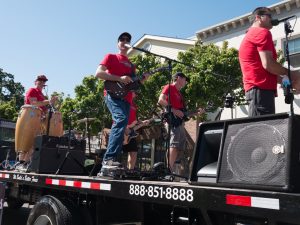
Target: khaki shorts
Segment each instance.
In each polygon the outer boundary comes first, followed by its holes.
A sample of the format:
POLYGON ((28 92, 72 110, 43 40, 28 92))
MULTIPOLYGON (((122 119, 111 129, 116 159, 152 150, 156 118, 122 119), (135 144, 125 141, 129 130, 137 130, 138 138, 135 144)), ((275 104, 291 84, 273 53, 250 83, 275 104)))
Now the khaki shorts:
MULTIPOLYGON (((171 148, 175 148, 179 150, 185 150, 186 144, 186 131, 184 127, 184 122, 183 124, 177 127, 171 127, 170 138, 170 146, 171 148)), ((166 126, 168 129, 167 125, 166 126)))

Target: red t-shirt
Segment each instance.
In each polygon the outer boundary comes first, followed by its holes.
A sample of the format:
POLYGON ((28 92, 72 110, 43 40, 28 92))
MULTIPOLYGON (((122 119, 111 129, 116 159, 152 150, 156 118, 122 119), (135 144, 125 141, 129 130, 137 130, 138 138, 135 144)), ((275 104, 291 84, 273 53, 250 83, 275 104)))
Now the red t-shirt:
POLYGON ((137 107, 135 103, 133 101, 132 104, 130 106, 130 110, 129 114, 128 125, 130 125, 135 121, 137 120, 137 107))
MULTIPOLYGON (((30 88, 27 92, 25 96, 25 104, 29 104, 29 105, 31 104, 30 99, 31 98, 36 98, 37 101, 43 101, 45 100, 45 96, 43 95, 42 90, 41 90, 38 88, 30 88)), ((39 108, 45 112, 46 110, 47 112, 47 108, 44 106, 40 106, 39 108)))
MULTIPOLYGON (((120 77, 126 75, 131 76, 133 71, 135 72, 135 67, 132 68, 132 65, 129 60, 128 57, 120 54, 107 54, 101 62, 100 65, 102 65, 106 67, 108 73, 113 75, 120 76, 120 77)), ((132 101, 132 92, 129 92, 125 97, 124 99, 128 102, 131 103, 132 101)), ((104 90, 104 95, 106 95, 106 90, 104 90)))
POLYGON ((169 85, 166 85, 163 87, 162 94, 166 95, 166 101, 168 101, 168 94, 169 86, 170 88, 170 104, 172 108, 178 109, 182 109, 184 108, 184 104, 182 95, 180 91, 175 87, 175 84, 170 84, 170 86, 169 85))
POLYGON ((277 76, 272 74, 263 68, 259 54, 260 51, 271 51, 275 60, 277 59, 277 54, 273 42, 271 33, 268 29, 259 27, 251 27, 246 34, 240 46, 239 51, 239 59, 243 76, 244 89, 247 91, 254 87, 267 90, 277 90, 277 76))

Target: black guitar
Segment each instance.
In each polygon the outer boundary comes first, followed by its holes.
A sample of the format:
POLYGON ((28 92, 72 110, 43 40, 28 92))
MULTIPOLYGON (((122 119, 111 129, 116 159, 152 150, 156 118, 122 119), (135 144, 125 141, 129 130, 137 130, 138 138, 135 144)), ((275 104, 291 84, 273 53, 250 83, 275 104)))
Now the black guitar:
MULTIPOLYGON (((170 113, 170 116, 168 112, 164 112, 162 116, 165 121, 169 123, 174 127, 178 127, 179 126, 184 122, 188 121, 190 118, 191 117, 196 115, 202 111, 202 109, 200 108, 196 110, 191 111, 187 111, 187 109, 185 108, 182 109, 179 109, 183 112, 184 116, 182 118, 178 117, 177 117, 172 113, 170 113)), ((207 103, 207 107, 204 108, 204 112, 207 112, 212 110, 213 106, 211 103, 207 103)))
MULTIPOLYGON (((134 81, 127 84, 125 84, 121 82, 106 80, 104 83, 104 87, 105 89, 112 97, 117 98, 123 98, 127 95, 129 91, 136 91, 140 88, 141 84, 141 80, 142 80, 146 77, 143 75, 140 80, 140 78, 137 76, 136 75, 132 76, 132 80, 134 81)), ((147 73, 150 75, 151 75, 157 72, 162 71, 168 69, 168 67, 162 67, 149 72, 147 73)))

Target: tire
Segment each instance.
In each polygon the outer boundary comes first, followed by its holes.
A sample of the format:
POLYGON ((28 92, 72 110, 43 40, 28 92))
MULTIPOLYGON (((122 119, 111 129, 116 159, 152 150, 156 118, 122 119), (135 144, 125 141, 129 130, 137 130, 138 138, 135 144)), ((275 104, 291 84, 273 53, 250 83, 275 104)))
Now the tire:
POLYGON ((45 196, 44 196, 37 202, 33 208, 30 213, 27 221, 27 225, 73 225, 72 220, 72 216, 70 212, 66 206, 58 199, 52 196, 48 195, 47 195, 45 196))
POLYGON ((68 209, 69 211, 72 215, 73 222, 72 225, 93 225, 93 221, 89 210, 86 206, 80 205, 82 206, 79 206, 73 201, 69 199, 63 199, 62 202, 68 209))

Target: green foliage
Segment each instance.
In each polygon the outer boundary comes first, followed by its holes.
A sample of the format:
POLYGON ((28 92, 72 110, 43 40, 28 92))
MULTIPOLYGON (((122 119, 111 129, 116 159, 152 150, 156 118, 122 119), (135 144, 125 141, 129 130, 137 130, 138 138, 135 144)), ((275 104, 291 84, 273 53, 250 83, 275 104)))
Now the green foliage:
MULTIPOLYGON (((242 87, 242 78, 238 58, 238 51, 232 48, 228 48, 227 42, 224 42, 223 46, 219 47, 213 44, 205 45, 198 42, 196 45, 185 52, 180 52, 177 60, 183 63, 173 63, 171 75, 178 71, 184 72, 190 79, 190 81, 182 91, 189 110, 195 109, 199 107, 206 107, 208 102, 213 105, 215 110, 218 107, 223 107, 224 101, 224 97, 229 93, 236 98, 236 104, 244 104, 244 93, 242 87)), ((149 78, 144 84, 137 99, 139 116, 142 117, 147 118, 151 117, 151 112, 156 109, 157 113, 159 111, 157 108, 157 101, 163 86, 167 84, 169 80, 169 70, 156 73, 149 78)), ((163 66, 157 58, 156 60, 153 56, 139 55, 131 59, 138 67, 139 71, 145 72, 163 66)))
POLYGON ((242 77, 238 57, 238 51, 232 48, 228 48, 227 42, 224 42, 221 48, 213 44, 205 45, 199 43, 194 47, 183 53, 179 53, 178 59, 187 65, 191 65, 191 68, 181 64, 177 64, 174 69, 176 71, 181 71, 187 74, 190 78, 191 82, 187 84, 186 88, 182 91, 185 93, 186 99, 190 108, 197 108, 197 106, 204 106, 209 102, 217 107, 223 107, 224 97, 229 93, 236 98, 236 102, 240 104, 244 102, 244 95, 242 87, 242 77))
POLYGON ((0 118, 10 119, 15 121, 17 117, 17 113, 20 109, 20 108, 24 103, 24 95, 23 95, 25 91, 23 86, 18 82, 14 82, 14 76, 11 74, 4 72, 0 67, 0 90, 1 88, 0 97, 0 118))
POLYGON ((91 134, 95 135, 104 127, 111 127, 111 117, 104 103, 103 90, 104 89, 103 82, 91 75, 83 78, 82 84, 75 87, 75 99, 68 97, 63 101, 61 108, 61 112, 63 113, 63 120, 65 125, 65 129, 68 129, 69 123, 70 118, 72 122, 72 128, 79 129, 77 130, 85 131, 85 123, 79 123, 78 120, 86 118, 95 118, 97 119, 90 122, 89 121, 91 134))

